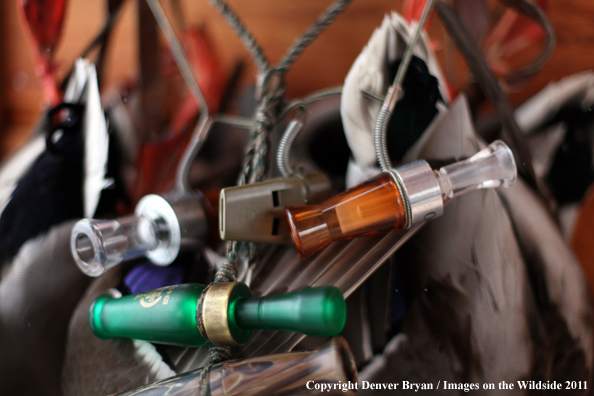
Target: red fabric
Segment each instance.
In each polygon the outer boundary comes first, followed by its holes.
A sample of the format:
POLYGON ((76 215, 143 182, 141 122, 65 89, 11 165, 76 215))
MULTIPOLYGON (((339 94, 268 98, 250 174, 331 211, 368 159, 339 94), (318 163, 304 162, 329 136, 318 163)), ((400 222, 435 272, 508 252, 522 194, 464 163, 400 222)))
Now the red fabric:
MULTIPOLYGON (((139 198, 149 193, 162 192, 167 190, 172 186, 178 162, 187 145, 193 131, 194 122, 198 116, 199 108, 192 95, 188 92, 187 96, 169 123, 169 138, 156 144, 141 144, 137 158, 137 167, 140 171, 134 195, 139 198)), ((211 114, 218 111, 226 83, 226 79, 204 31, 197 28, 192 28, 182 33, 181 42, 195 77, 208 105, 211 114)), ((165 56, 165 73, 178 73, 177 68, 169 52, 165 56)))
POLYGON ((56 105, 61 102, 62 96, 55 79, 53 57, 54 51, 59 41, 62 30, 66 7, 66 0, 19 0, 19 6, 20 14, 22 19, 23 25, 28 32, 34 48, 36 67, 37 73, 41 80, 46 98, 48 99, 51 105, 56 105))
MULTIPOLYGON (((499 76, 504 77, 511 73, 511 66, 509 65, 515 55, 519 54, 524 50, 541 42, 546 37, 545 33, 539 25, 531 19, 521 14, 514 9, 508 8, 492 30, 484 43, 484 50, 485 56, 494 73, 499 76)), ((539 0, 538 5, 546 11, 548 7, 546 0, 539 0)))

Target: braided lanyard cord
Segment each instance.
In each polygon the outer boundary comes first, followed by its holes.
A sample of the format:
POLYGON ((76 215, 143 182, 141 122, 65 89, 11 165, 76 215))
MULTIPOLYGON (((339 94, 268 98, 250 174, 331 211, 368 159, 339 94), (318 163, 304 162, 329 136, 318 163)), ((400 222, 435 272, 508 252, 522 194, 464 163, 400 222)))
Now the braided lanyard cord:
MULTIPOLYGON (((251 132, 251 143, 244 156, 243 169, 237 180, 238 186, 260 182, 264 180, 268 170, 269 158, 269 134, 276 123, 285 103, 285 84, 284 79, 285 75, 304 50, 349 5, 353 0, 336 0, 315 22, 310 28, 295 41, 276 67, 271 67, 260 46, 236 15, 223 0, 210 0, 211 4, 226 20, 243 42, 247 50, 251 55, 258 70, 258 106, 256 112, 256 122, 251 132)), ((215 276, 215 282, 237 282, 237 271, 240 252, 247 255, 248 265, 253 265, 256 260, 256 244, 233 241, 228 243, 226 260, 215 276)), ((229 347, 211 346, 210 351, 211 359, 214 363, 232 358, 229 347)))

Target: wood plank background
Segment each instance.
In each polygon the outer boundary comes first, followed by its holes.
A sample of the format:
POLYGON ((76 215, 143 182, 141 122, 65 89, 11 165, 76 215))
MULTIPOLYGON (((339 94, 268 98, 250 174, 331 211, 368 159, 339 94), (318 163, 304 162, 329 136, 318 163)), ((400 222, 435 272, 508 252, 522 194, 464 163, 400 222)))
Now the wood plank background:
MULTIPOLYGON (((375 27, 381 23, 384 14, 392 10, 402 10, 402 0, 360 0, 352 3, 348 10, 308 49, 288 74, 288 96, 297 97, 322 88, 341 85, 352 63, 368 40, 375 27)), ((35 76, 31 53, 20 24, 16 8, 17 0, 0 2, 0 108, 0 125, 4 126, 0 149, 0 157, 10 152, 25 140, 43 105, 41 87, 35 76)), ((548 65, 523 88, 509 94, 513 102, 519 104, 543 87, 550 81, 594 66, 594 2, 587 0, 572 0, 556 1, 550 0, 548 12, 557 33, 558 45, 548 65)), ((273 63, 279 59, 291 43, 318 15, 330 2, 286 0, 229 0, 229 4, 237 12, 260 43, 273 63)), ((90 0, 69 0, 66 22, 56 59, 59 63, 59 73, 64 74, 74 60, 100 28, 104 20, 104 1, 90 0)), ((176 0, 183 2, 185 22, 204 24, 214 43, 223 67, 230 70, 235 60, 247 57, 242 44, 228 26, 206 0, 176 0)), ((128 0, 117 24, 107 63, 108 76, 106 88, 126 78, 132 79, 136 73, 136 1, 128 0)), ((439 40, 444 35, 437 18, 432 18, 431 35, 439 40)), ((244 75, 244 84, 254 80, 254 66, 250 63, 244 75)), ((162 0, 164 7, 170 2, 162 0)), ((442 51, 438 51, 438 56, 443 57, 442 51)))

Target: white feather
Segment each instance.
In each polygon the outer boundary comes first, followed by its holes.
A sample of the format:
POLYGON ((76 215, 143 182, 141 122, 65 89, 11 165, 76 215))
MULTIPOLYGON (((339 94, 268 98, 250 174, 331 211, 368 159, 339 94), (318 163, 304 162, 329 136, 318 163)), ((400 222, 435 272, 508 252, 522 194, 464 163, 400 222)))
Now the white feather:
POLYGON ((79 59, 75 63, 74 71, 71 75, 64 93, 64 102, 69 103, 75 103, 79 101, 83 92, 87 79, 86 66, 89 62, 87 60, 79 59))
POLYGON ((0 167, 0 214, 3 212, 6 206, 10 201, 14 190, 20 180, 34 164, 36 160, 43 152, 45 148, 45 139, 43 135, 35 135, 27 144, 16 153, 4 162, 0 167))
POLYGON ((84 68, 86 76, 86 82, 82 100, 86 100, 86 108, 84 122, 85 153, 84 168, 85 173, 83 190, 84 194, 84 213, 85 217, 90 218, 94 215, 99 201, 102 190, 112 183, 105 179, 107 167, 109 139, 106 120, 102 108, 95 66, 84 60, 77 60, 77 69, 84 68))
MULTIPOLYGON (((408 25, 400 15, 394 12, 390 15, 386 15, 381 26, 375 30, 369 42, 355 61, 345 80, 341 102, 341 115, 346 137, 356 162, 364 169, 375 165, 376 157, 373 142, 373 133, 378 114, 381 106, 381 102, 365 97, 363 90, 378 97, 384 98, 388 86, 393 83, 387 79, 390 64, 402 56, 416 24, 408 25)), ((414 55, 424 60, 428 67, 430 73, 440 81, 440 92, 445 101, 449 103, 449 96, 445 88, 444 79, 434 55, 427 44, 427 38, 424 34, 414 50, 414 55)))
POLYGON ((348 164, 345 183, 346 188, 350 188, 374 177, 381 173, 381 169, 379 167, 371 166, 363 168, 356 162, 352 159, 350 159, 348 164))
POLYGON ((578 100, 583 108, 586 109, 594 104, 594 71, 585 71, 564 78, 557 82, 551 82, 542 90, 517 109, 515 113, 516 120, 521 130, 528 134, 536 132, 540 126, 551 120, 555 116, 562 106, 573 100, 578 100))
POLYGON ((151 379, 155 381, 162 380, 177 375, 177 373, 170 368, 163 360, 161 356, 153 345, 149 342, 142 340, 132 340, 134 347, 134 355, 138 362, 143 366, 148 368, 148 374, 151 379))

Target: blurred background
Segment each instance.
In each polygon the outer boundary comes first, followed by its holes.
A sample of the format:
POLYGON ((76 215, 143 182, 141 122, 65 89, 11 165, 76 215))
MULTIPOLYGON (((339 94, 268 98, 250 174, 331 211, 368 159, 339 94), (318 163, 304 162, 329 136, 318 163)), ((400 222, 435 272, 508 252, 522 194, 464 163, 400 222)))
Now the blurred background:
MULTIPOLYGON (((394 10, 402 12, 403 0, 367 0, 354 2, 307 50, 287 75, 288 98, 295 98, 326 87, 342 85, 347 72, 376 27, 380 25, 384 14, 394 10)), ((35 74, 33 58, 19 19, 16 0, 0 2, 0 158, 4 157, 25 142, 43 107, 42 87, 35 74)), ((586 0, 548 1, 546 11, 557 35, 557 45, 546 67, 524 85, 508 92, 514 105, 520 104, 540 90, 549 82, 594 67, 594 3, 586 0)), ((262 46, 273 64, 278 61, 291 43, 319 14, 330 3, 315 1, 230 0, 229 4, 240 16, 262 46)), ((56 49, 57 73, 61 77, 69 70, 75 59, 99 31, 106 17, 105 2, 90 0, 74 0, 68 2, 62 36, 56 49)), ((178 0, 184 9, 184 24, 202 24, 225 71, 230 73, 236 60, 245 59, 247 64, 241 76, 243 85, 253 83, 255 69, 238 38, 207 1, 178 0)), ((113 32, 106 60, 106 77, 103 83, 103 92, 115 83, 134 78, 138 69, 137 2, 125 2, 113 32)), ((430 20, 429 32, 437 47, 439 61, 445 62, 445 52, 456 53, 444 32, 437 17, 430 20)), ((448 76, 453 84, 465 85, 466 68, 462 59, 453 59, 459 65, 458 76, 448 76)), ((491 1, 490 23, 494 25, 504 11, 498 1, 491 1)), ((538 47, 523 50, 527 58, 538 51, 538 47)), ((162 7, 176 20, 167 6, 171 3, 165 0, 162 7)), ((515 58, 522 63, 522 55, 515 58)))

